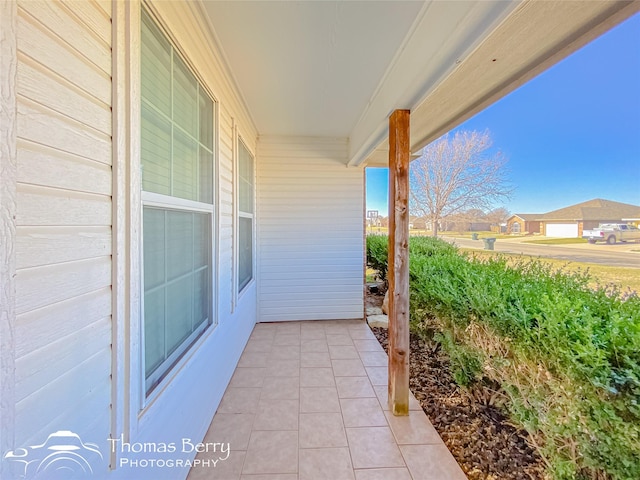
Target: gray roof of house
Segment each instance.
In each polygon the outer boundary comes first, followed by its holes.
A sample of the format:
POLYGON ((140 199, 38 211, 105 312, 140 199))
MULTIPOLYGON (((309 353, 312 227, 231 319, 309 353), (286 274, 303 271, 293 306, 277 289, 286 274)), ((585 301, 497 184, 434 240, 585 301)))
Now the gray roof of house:
POLYGON ((549 212, 538 216, 536 220, 547 221, 558 220, 579 221, 590 220, 594 221, 601 220, 613 220, 640 216, 640 206, 603 199, 595 199, 549 212))

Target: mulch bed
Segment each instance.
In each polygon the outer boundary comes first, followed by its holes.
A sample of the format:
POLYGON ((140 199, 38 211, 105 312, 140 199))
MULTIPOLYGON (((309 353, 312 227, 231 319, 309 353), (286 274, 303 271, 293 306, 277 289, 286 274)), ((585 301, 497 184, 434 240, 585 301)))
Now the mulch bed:
MULTIPOLYGON (((527 433, 514 427, 499 409, 489 404, 489 395, 474 395, 458 386, 451 375, 449 360, 446 354, 435 341, 425 341, 412 335, 410 346, 410 388, 434 426, 470 480, 545 480, 543 459, 527 444, 527 433)), ((380 328, 371 329, 386 351, 387 347, 387 330, 380 328)))

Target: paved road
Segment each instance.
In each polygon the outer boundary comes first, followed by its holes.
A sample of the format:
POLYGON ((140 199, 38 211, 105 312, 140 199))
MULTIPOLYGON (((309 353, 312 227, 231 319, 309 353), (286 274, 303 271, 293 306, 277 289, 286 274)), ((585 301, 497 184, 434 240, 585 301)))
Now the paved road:
MULTIPOLYGON (((521 254, 572 261, 625 267, 640 268, 640 244, 619 244, 615 245, 595 244, 542 245, 538 244, 523 243, 522 239, 497 239, 494 246, 495 251, 509 253, 521 254)), ((442 239, 452 242, 463 248, 484 249, 484 244, 483 240, 472 240, 468 238, 454 237, 442 237, 442 239)))

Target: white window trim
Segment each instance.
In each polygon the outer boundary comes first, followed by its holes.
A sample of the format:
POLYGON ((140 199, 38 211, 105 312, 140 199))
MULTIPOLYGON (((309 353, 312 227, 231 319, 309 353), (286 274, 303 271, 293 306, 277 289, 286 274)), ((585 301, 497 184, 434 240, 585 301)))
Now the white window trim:
MULTIPOLYGON (((214 332, 219 317, 218 294, 220 216, 219 209, 219 128, 220 122, 219 103, 215 95, 190 62, 184 61, 213 101, 214 136, 213 141, 213 205, 187 201, 190 209, 211 212, 211 273, 212 323, 190 346, 150 395, 146 395, 142 327, 144 323, 142 305, 143 294, 142 271, 142 220, 143 202, 149 205, 169 206, 163 195, 142 191, 141 164, 141 102, 140 79, 141 57, 141 11, 143 4, 177 51, 185 58, 178 42, 167 30, 151 5, 141 0, 131 0, 127 2, 113 2, 112 32, 113 36, 113 178, 113 307, 112 402, 111 438, 123 438, 125 442, 134 442, 152 415, 153 406, 182 368, 214 332)), ((110 453, 110 468, 115 469, 122 454, 116 450, 110 453)), ((179 208, 180 202, 172 199, 171 208, 179 208)))

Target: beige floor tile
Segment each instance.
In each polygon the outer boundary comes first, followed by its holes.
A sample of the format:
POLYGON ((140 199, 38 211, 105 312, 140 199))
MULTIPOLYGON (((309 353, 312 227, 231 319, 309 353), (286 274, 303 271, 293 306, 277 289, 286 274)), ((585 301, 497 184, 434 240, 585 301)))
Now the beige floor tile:
POLYGON ((345 427, 364 427, 387 426, 387 421, 383 411, 378 400, 375 398, 346 398, 340 399, 340 403, 345 427))
POLYGON ((268 355, 268 361, 281 360, 300 360, 300 349, 298 345, 294 346, 279 346, 278 348, 274 348, 268 355))
POLYGON ((339 413, 301 413, 299 421, 299 442, 300 448, 347 447, 346 435, 341 414, 339 413))
POLYGON ((328 352, 328 347, 327 343, 326 338, 322 339, 301 340, 301 352, 328 352))
POLYGON ((276 333, 279 334, 300 334, 301 330, 301 322, 277 322, 276 333))
POLYGON ((275 399, 262 399, 259 403, 258 409, 253 426, 253 431, 262 430, 298 430, 299 400, 289 399, 290 400, 275 399))
POLYGON ((301 367, 331 367, 330 355, 326 352, 305 352, 301 354, 301 367))
POLYGON ((323 448, 321 449, 304 449, 300 450, 299 480, 354 480, 354 474, 348 448, 323 448))
POLYGON ((260 330, 256 330, 255 328, 249 338, 251 340, 259 340, 272 339, 275 337, 276 333, 276 328, 271 328, 273 329, 260 330))
POLYGON ((388 385, 388 367, 365 367, 366 372, 373 386, 380 385, 388 385))
POLYGON ((331 359, 358 359, 359 356, 357 351, 353 345, 329 345, 329 353, 331 359))
POLYGON ((300 378, 292 376, 290 377, 265 377, 262 389, 261 399, 269 399, 273 400, 280 399, 299 399, 300 378))
POLYGON ((298 480, 298 474, 266 474, 264 475, 242 475, 239 480, 298 480))
MULTIPOLYGON (((388 399, 388 386, 386 383, 383 385, 374 385, 373 388, 378 399, 382 407, 385 411, 389 410, 388 399)), ((419 411, 423 411, 421 405, 416 399, 413 394, 410 393, 409 398, 409 407, 410 411, 416 410, 419 411)))
POLYGON ((444 444, 437 445, 404 445, 400 447, 404 459, 413 477, 425 480, 465 480, 467 478, 460 467, 444 444))
POLYGON ((274 339, 273 346, 294 346, 298 347, 301 342, 301 337, 300 333, 290 334, 283 334, 277 333, 274 339))
POLYGON ((306 327, 303 325, 301 332, 301 341, 308 340, 326 340, 326 336, 325 331, 323 326, 311 327, 306 327))
POLYGON ((238 367, 242 368, 249 367, 266 367, 267 363, 271 353, 263 352, 244 352, 239 360, 238 367))
POLYGON ((357 359, 348 359, 344 360, 340 359, 332 359, 332 365, 335 377, 344 376, 366 376, 367 374, 363 365, 359 358, 357 359))
POLYGON ((406 468, 386 468, 384 469, 369 469, 355 470, 355 474, 356 480, 413 480, 409 472, 406 468))
POLYGON ((272 322, 270 323, 267 322, 263 323, 258 323, 254 326, 253 333, 275 332, 276 331, 279 324, 280 323, 272 322))
POLYGON ((232 450, 246 450, 249 440, 255 416, 255 414, 237 413, 216 413, 203 442, 217 442, 228 443, 232 450))
POLYGON ((301 387, 320 387, 335 386, 335 382, 332 368, 300 368, 300 383, 301 387))
POLYGON ((366 322, 362 322, 360 325, 354 326, 349 327, 349 333, 352 339, 356 340, 357 339, 376 339, 366 322))
POLYGON ((400 450, 396 444, 390 429, 387 427, 364 427, 360 428, 346 428, 347 437, 354 467, 355 468, 370 468, 401 467, 405 466, 400 450))
POLYGON ((237 367, 228 386, 234 388, 262 388, 265 376, 266 368, 244 367, 237 367))
POLYGON ((325 327, 325 331, 327 335, 345 335, 349 336, 349 331, 348 326, 334 323, 335 324, 327 324, 325 327))
POLYGON ((385 351, 380 344, 377 339, 356 339, 352 341, 354 345, 359 352, 374 352, 385 351))
POLYGON ((254 431, 251 436, 242 472, 242 474, 273 474, 298 473, 298 433, 294 431, 254 431))
POLYGON ((245 348, 243 353, 270 353, 273 348, 273 340, 271 339, 257 338, 259 339, 250 339, 245 348))
MULTIPOLYGON (((246 453, 245 451, 232 451, 225 460, 218 460, 217 456, 215 457, 216 463, 203 464, 192 467, 186 480, 239 480, 243 466, 246 453)), ((197 454, 196 459, 204 461, 209 457, 212 457, 210 453, 205 452, 197 454)))
POLYGON ((299 376, 300 372, 300 359, 291 359, 289 360, 271 360, 269 364, 266 369, 265 376, 299 376))
POLYGON ((411 444, 440 444, 442 441, 439 435, 423 411, 418 411, 414 410, 407 416, 394 416, 389 410, 384 413, 398 445, 411 444))
POLYGON ((376 397, 376 395, 368 378, 369 377, 337 377, 335 379, 338 392, 339 398, 355 398, 376 397))
POLYGON ((301 387, 300 392, 300 413, 340 413, 341 411, 336 388, 334 387, 301 387))
POLYGON ((256 413, 258 405, 261 389, 259 388, 227 388, 227 389, 218 408, 217 413, 256 413))
POLYGON ((367 367, 386 367, 388 364, 388 355, 383 351, 381 352, 360 352, 360 357, 364 366, 367 367))
POLYGON ((353 345, 353 342, 351 338, 348 334, 328 334, 326 338, 327 338, 327 342, 329 346, 334 345, 353 345))

